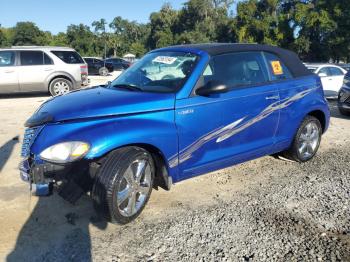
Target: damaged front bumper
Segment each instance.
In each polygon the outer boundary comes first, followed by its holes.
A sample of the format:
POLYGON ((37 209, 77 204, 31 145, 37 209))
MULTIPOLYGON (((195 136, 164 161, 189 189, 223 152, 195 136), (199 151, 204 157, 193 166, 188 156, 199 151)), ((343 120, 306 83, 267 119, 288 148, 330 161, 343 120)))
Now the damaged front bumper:
POLYGON ((54 190, 57 190, 58 194, 66 200, 73 203, 77 201, 83 194, 91 189, 92 181, 90 170, 92 164, 83 160, 77 162, 65 164, 55 164, 40 160, 35 160, 31 158, 27 158, 22 160, 19 166, 20 176, 22 180, 29 183, 32 194, 38 196, 48 196, 52 194, 54 190))

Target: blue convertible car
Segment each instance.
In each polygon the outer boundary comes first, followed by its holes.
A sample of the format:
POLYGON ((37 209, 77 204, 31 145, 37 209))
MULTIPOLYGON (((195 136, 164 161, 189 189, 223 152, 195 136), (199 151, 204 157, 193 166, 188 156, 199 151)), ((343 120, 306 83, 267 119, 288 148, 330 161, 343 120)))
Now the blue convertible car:
POLYGON ((306 162, 314 157, 319 147, 322 135, 328 128, 330 115, 319 77, 309 72, 294 53, 277 47, 252 44, 203 44, 167 47, 150 52, 115 80, 107 85, 72 92, 66 95, 53 98, 43 104, 27 122, 23 143, 20 170, 22 178, 29 182, 36 195, 49 195, 53 190, 67 200, 73 202, 86 192, 90 192, 95 208, 110 221, 122 224, 128 223, 139 215, 149 199, 152 189, 160 187, 169 190, 173 183, 219 169, 266 155, 279 154, 299 162, 306 162))

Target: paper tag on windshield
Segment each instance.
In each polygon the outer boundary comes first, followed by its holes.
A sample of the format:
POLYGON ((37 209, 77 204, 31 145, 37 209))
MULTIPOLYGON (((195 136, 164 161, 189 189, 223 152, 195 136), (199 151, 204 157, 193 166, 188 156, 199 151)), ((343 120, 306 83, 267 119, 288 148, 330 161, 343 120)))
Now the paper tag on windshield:
POLYGON ((170 64, 169 65, 174 63, 177 59, 176 57, 163 56, 159 56, 157 57, 152 61, 155 62, 166 64, 170 64))
POLYGON ((273 73, 276 75, 282 75, 283 73, 283 69, 281 65, 280 61, 271 61, 272 69, 273 69, 273 73))

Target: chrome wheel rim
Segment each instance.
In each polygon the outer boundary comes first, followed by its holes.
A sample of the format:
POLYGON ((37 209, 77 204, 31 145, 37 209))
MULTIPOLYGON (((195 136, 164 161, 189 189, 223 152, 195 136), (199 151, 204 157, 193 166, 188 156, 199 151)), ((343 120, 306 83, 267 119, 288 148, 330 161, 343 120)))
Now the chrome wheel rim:
POLYGON ((102 69, 102 72, 101 72, 103 76, 107 76, 108 74, 108 70, 106 69, 102 69))
POLYGON ((152 174, 151 167, 148 161, 144 159, 137 159, 128 167, 119 183, 118 187, 117 196, 117 204, 119 211, 123 216, 128 217, 135 215, 143 206, 147 199, 151 189, 151 184, 152 174))
POLYGON ((313 122, 309 122, 304 128, 301 133, 299 140, 298 150, 300 155, 303 159, 306 159, 312 157, 315 153, 317 149, 319 142, 320 136, 320 132, 318 126, 313 122))
POLYGON ((67 94, 69 92, 69 88, 70 89, 68 84, 64 81, 59 81, 54 84, 53 89, 55 95, 60 95, 67 94))

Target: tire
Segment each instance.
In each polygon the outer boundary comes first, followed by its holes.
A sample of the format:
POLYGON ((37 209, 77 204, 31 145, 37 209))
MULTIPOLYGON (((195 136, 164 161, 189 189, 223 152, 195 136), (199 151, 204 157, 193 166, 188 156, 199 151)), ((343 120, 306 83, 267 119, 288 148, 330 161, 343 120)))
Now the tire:
POLYGON ((153 185, 155 170, 154 160, 150 154, 144 149, 137 147, 125 147, 111 152, 103 163, 93 185, 92 194, 92 198, 95 210, 110 222, 120 224, 126 224, 132 221, 138 217, 147 203, 151 194, 153 185))
POLYGON ((109 74, 109 70, 105 67, 101 67, 99 70, 99 75, 103 76, 107 76, 109 74))
POLYGON ((322 128, 319 120, 312 116, 307 116, 303 121, 298 130, 294 138, 291 147, 287 151, 283 152, 283 156, 291 160, 299 162, 306 162, 312 159, 316 154, 318 150, 321 141, 322 133, 322 128))
POLYGON ((73 88, 73 83, 70 81, 64 78, 57 78, 53 80, 52 80, 49 85, 49 91, 52 96, 64 95, 65 94, 69 93, 73 88))

